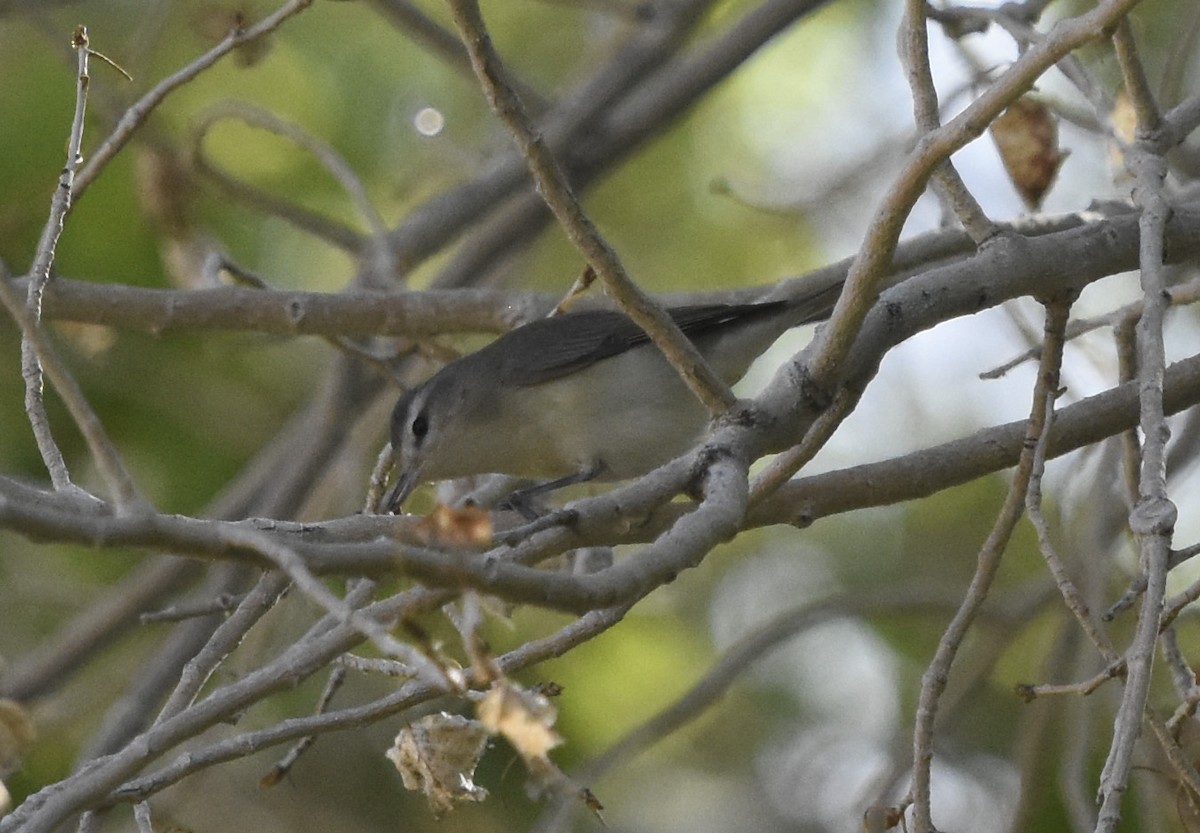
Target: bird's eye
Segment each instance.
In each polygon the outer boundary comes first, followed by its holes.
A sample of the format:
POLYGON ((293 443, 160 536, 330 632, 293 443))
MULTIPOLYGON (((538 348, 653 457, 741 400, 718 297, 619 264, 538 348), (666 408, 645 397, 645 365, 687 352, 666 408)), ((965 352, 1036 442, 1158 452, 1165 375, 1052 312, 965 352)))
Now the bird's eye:
POLYGON ((413 419, 410 428, 412 435, 418 440, 423 439, 427 433, 429 427, 427 418, 424 414, 420 414, 413 419))

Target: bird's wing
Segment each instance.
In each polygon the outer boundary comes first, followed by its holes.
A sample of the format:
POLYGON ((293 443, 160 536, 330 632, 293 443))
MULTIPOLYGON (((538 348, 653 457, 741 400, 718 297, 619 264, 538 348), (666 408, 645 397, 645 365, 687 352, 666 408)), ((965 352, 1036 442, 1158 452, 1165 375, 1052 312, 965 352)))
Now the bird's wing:
MULTIPOLYGON (((541 384, 583 369, 595 363, 648 343, 650 339, 642 329, 624 314, 618 312, 593 310, 577 312, 533 322, 501 337, 483 350, 499 352, 502 381, 509 385, 522 386, 541 384)), ((668 310, 683 333, 694 341, 713 329, 775 313, 784 305, 784 301, 761 304, 685 306, 668 310)))

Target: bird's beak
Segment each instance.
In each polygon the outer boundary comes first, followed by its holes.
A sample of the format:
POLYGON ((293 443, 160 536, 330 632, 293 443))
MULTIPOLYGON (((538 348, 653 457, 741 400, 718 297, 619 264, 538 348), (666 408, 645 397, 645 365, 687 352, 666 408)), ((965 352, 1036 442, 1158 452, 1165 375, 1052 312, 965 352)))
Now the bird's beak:
POLYGON ((381 504, 383 514, 396 514, 400 509, 403 503, 418 484, 419 471, 415 468, 402 467, 397 476, 392 486, 385 495, 381 504))

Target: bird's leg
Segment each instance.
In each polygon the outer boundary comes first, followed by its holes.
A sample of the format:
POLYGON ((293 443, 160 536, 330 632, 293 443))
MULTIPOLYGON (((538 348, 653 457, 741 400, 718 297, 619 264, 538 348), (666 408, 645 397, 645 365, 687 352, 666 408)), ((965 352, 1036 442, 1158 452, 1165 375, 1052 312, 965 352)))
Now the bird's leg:
POLYGON ((497 508, 517 511, 528 521, 538 520, 540 514, 533 505, 531 499, 574 484, 590 481, 599 476, 604 470, 603 464, 595 464, 574 474, 541 483, 512 492, 509 496, 499 503, 497 508))

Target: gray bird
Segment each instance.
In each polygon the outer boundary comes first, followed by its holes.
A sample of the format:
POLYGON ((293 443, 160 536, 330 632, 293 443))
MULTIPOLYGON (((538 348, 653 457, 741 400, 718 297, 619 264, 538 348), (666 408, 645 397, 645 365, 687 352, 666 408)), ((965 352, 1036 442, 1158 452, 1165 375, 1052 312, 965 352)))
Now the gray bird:
MULTIPOLYGON (((590 309, 538 320, 510 331, 478 351, 447 364, 431 378, 401 396, 392 414, 391 441, 399 472, 382 505, 385 512, 396 512, 419 483, 489 473, 553 479, 536 492, 590 479, 619 480, 642 475, 684 453, 698 441, 709 423, 709 414, 642 329, 621 312, 590 309)), ((720 378, 731 386, 743 376, 753 361, 786 330, 827 317, 840 285, 802 299, 737 305, 719 304, 676 307, 668 312, 683 333, 691 340, 720 378)))

